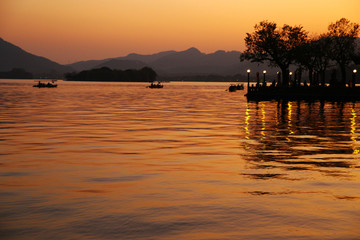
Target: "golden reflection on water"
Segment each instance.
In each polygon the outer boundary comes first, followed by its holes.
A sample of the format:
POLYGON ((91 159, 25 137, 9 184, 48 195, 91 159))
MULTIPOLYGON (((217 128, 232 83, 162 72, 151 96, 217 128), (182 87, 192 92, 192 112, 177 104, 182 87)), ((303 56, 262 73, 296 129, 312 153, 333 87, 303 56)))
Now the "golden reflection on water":
POLYGON ((144 83, 94 83, 60 82, 58 89, 33 89, 28 81, 0 82, 0 150, 0 212, 1 220, 0 235, 5 239, 335 239, 359 239, 360 183, 357 137, 356 107, 353 103, 268 101, 264 102, 247 102, 242 91, 231 93, 226 91, 228 83, 169 83, 162 89, 148 89, 144 83))
POLYGON ((351 124, 351 139, 353 142, 353 154, 357 155, 358 153, 359 155, 359 150, 357 141, 356 126, 356 120, 357 116, 354 107, 354 105, 351 110, 353 111, 351 113, 352 117, 350 118, 351 124))
POLYGON ((261 140, 265 140, 266 136, 265 132, 266 130, 266 119, 265 106, 265 102, 263 102, 261 103, 261 107, 262 119, 261 117, 262 123, 261 133, 262 137, 261 140))
POLYGON ((289 135, 294 134, 294 132, 292 130, 292 104, 289 100, 288 105, 288 123, 289 135))
POLYGON ((250 110, 249 103, 246 104, 245 118, 245 122, 244 126, 245 132, 245 138, 248 139, 249 139, 250 133, 249 129, 250 119, 250 110))

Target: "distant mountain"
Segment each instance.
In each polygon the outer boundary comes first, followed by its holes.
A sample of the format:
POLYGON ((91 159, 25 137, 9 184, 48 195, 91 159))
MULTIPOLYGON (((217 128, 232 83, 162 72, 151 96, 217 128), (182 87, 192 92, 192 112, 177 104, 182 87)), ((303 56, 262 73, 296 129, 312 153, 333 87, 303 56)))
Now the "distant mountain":
POLYGON ((118 62, 115 60, 128 61, 139 61, 137 62, 127 62, 127 67, 135 69, 140 69, 146 65, 152 68, 161 76, 178 76, 201 75, 225 75, 246 74, 246 69, 250 68, 254 71, 262 71, 266 65, 260 65, 256 63, 251 63, 247 61, 241 62, 239 58, 241 53, 237 51, 230 51, 228 52, 220 50, 213 53, 207 54, 201 52, 197 49, 192 47, 184 51, 167 51, 149 55, 142 55, 133 53, 123 57, 119 57, 111 59, 98 60, 94 60, 78 62, 68 65, 78 71, 86 70, 98 67, 105 67, 123 69, 124 62, 118 62))
POLYGON ((195 48, 191 48, 184 51, 171 53, 149 64, 157 71, 161 71, 169 75, 174 75, 178 76, 183 75, 221 75, 225 76, 227 75, 246 74, 246 70, 250 68, 253 72, 260 71, 266 68, 269 69, 266 64, 252 63, 248 61, 240 62, 240 58, 241 52, 237 51, 226 51, 220 50, 213 53, 207 54, 201 52, 195 48))
POLYGON ((165 72, 176 75, 183 74, 201 74, 205 75, 209 74, 232 75, 240 72, 241 66, 244 63, 240 63, 239 57, 241 53, 236 51, 228 52, 222 51, 218 51, 214 53, 208 54, 201 53, 197 48, 191 48, 185 51, 173 53, 159 59, 152 63, 155 70, 160 69, 165 72))
POLYGON ((89 70, 95 68, 99 66, 103 67, 105 66, 111 68, 116 67, 113 65, 115 61, 111 62, 113 60, 122 60, 131 61, 129 60, 138 61, 138 62, 132 62, 132 64, 128 62, 129 66, 129 68, 134 69, 138 69, 143 67, 141 63, 139 66, 139 62, 145 63, 144 64, 148 66, 149 66, 151 62, 155 61, 158 59, 167 55, 176 52, 174 51, 163 51, 165 52, 161 52, 154 54, 148 55, 144 55, 133 53, 130 54, 124 57, 109 58, 101 60, 92 60, 76 62, 68 65, 66 65, 76 70, 77 71, 89 70))
POLYGON ((136 60, 141 61, 147 63, 147 64, 155 61, 158 60, 158 59, 173 53, 176 53, 176 51, 165 51, 161 52, 149 55, 143 55, 134 53, 130 54, 125 57, 119 57, 115 59, 123 60, 127 59, 132 60, 136 60))
POLYGON ((106 59, 102 60, 93 60, 81 61, 66 65, 71 68, 78 72, 85 70, 89 70, 95 68, 101 64, 102 64, 112 59, 106 59))
POLYGON ((46 58, 34 55, 25 51, 18 47, 0 38, 0 72, 10 71, 15 68, 19 68, 31 73, 36 77, 62 77, 64 73, 73 71, 72 67, 61 65, 46 58))
POLYGON ((252 63, 248 61, 240 62, 240 56, 241 52, 235 51, 226 51, 220 50, 209 54, 203 53, 193 47, 183 51, 165 51, 153 54, 144 55, 133 53, 126 56, 99 60, 82 61, 67 65, 61 65, 46 58, 34 55, 25 51, 18 47, 0 38, 0 72, 6 74, 20 71, 32 74, 35 78, 40 77, 63 77, 64 73, 77 72, 98 68, 106 67, 120 70, 133 69, 138 70, 146 66, 154 69, 160 78, 185 79, 180 77, 190 77, 195 76, 200 79, 203 76, 207 76, 211 79, 220 79, 215 76, 232 76, 242 80, 246 78, 246 70, 251 68, 251 76, 253 79, 258 71, 261 74, 265 68, 267 71, 267 76, 276 75, 277 69, 272 69, 265 64, 252 63))
POLYGON ((181 73, 188 74, 198 73, 201 74, 203 70, 201 69, 205 59, 206 54, 201 53, 198 49, 194 48, 187 49, 189 50, 178 52, 174 52, 162 57, 151 63, 152 67, 156 70, 161 70, 170 74, 177 74, 181 73))

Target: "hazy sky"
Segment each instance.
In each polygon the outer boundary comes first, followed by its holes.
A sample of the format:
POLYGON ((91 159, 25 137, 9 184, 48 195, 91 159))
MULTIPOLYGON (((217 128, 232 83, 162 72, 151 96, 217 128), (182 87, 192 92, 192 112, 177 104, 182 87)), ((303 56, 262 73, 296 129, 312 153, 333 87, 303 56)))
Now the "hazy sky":
POLYGON ((279 24, 301 25, 311 33, 319 33, 326 32, 328 25, 344 17, 353 22, 360 23, 360 0, 0 0, 0 37, 34 54, 46 57, 57 62, 65 64, 81 60, 98 59, 123 56, 133 52, 147 54, 168 50, 184 50, 191 47, 195 47, 204 52, 213 52, 217 50, 244 50, 244 39, 246 32, 252 32, 255 24, 263 20, 273 21, 279 24))

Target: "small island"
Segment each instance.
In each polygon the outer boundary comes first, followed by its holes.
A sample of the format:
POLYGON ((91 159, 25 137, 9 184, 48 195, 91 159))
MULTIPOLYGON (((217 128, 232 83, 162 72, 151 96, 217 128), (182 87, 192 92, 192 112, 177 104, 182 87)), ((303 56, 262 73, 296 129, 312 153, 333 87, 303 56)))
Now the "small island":
POLYGON ((149 67, 145 67, 139 70, 130 69, 126 70, 111 69, 107 67, 100 68, 82 71, 78 73, 69 73, 65 75, 66 80, 71 81, 93 81, 128 82, 153 82, 156 80, 157 74, 153 69, 149 67))

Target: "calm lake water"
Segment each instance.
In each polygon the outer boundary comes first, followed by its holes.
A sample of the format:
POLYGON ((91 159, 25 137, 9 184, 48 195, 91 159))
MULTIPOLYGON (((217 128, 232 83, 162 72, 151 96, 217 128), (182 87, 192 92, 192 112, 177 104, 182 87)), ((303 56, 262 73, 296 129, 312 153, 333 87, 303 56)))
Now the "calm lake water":
POLYGON ((40 89, 32 87, 34 81, 18 80, 0 80, 0 239, 7 239, 235 239, 360 239, 360 102, 247 102, 243 90, 232 93, 225 91, 229 83, 165 83, 164 89, 148 89, 145 83, 110 83, 60 82, 57 89, 40 89))

